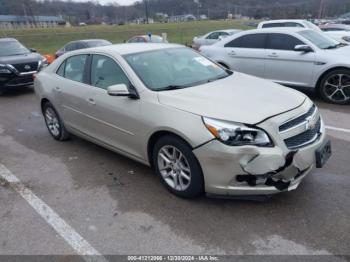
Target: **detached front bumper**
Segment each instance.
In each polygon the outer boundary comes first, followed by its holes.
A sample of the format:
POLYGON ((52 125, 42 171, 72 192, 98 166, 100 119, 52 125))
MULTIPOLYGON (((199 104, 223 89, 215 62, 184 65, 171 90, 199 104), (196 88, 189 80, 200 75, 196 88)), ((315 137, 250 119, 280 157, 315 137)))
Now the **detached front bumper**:
POLYGON ((321 133, 318 139, 312 144, 294 151, 288 151, 283 147, 278 145, 272 148, 251 146, 237 147, 227 146, 216 140, 210 142, 194 150, 194 152, 201 165, 204 176, 205 184, 205 190, 208 194, 229 196, 232 195, 268 195, 296 189, 305 176, 311 172, 316 166, 316 152, 327 140, 324 127, 322 127, 321 133))

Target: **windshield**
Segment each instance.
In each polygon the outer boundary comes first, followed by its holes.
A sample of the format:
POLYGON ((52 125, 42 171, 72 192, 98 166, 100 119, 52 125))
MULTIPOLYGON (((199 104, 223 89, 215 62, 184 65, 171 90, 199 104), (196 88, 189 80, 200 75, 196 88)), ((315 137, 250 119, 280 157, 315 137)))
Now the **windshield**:
POLYGON ((305 21, 304 23, 307 27, 316 31, 321 32, 322 31, 319 27, 312 23, 308 21, 305 21))
POLYGON ((304 37, 318 47, 318 48, 323 49, 328 49, 337 47, 340 43, 335 40, 332 39, 325 36, 321 33, 311 30, 307 30, 299 32, 300 35, 304 37))
POLYGON ((21 55, 30 53, 30 51, 25 47, 23 45, 16 41, 2 41, 0 45, 0 57, 6 56, 17 55, 21 55))
POLYGON ((184 88, 209 82, 229 76, 232 72, 224 69, 189 48, 170 48, 153 51, 126 55, 124 57, 129 64, 147 87, 152 90, 159 91, 184 88))

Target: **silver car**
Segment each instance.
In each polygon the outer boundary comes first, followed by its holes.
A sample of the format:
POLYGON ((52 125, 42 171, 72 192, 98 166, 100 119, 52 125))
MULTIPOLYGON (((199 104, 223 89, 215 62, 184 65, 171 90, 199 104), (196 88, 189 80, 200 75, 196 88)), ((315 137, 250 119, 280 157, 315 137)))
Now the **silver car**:
POLYGON ((164 185, 177 196, 189 198, 197 196, 204 192, 213 195, 255 195, 272 194, 296 189, 304 177, 314 168, 323 166, 331 154, 330 142, 326 137, 323 121, 316 106, 303 94, 271 82, 225 69, 192 50, 179 45, 165 44, 123 44, 76 51, 63 55, 38 75, 35 80, 35 88, 49 132, 57 140, 65 140, 72 133, 154 168, 164 185))

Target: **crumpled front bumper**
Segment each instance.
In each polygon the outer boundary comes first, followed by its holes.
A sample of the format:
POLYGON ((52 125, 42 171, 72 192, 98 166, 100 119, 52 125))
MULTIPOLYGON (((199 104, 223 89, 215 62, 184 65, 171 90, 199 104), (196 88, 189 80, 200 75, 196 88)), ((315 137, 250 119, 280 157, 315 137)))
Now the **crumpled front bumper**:
MULTIPOLYGON (((260 147, 252 146, 234 147, 226 145, 217 140, 213 140, 193 151, 201 165, 204 177, 205 185, 205 190, 207 194, 227 196, 234 195, 268 195, 296 189, 305 176, 316 167, 316 152, 327 140, 323 123, 322 123, 320 135, 316 141, 309 145, 296 150, 289 150, 282 141, 275 141, 275 147, 260 147)), ((270 125, 273 120, 267 122, 260 125, 271 134, 273 131, 270 125)))

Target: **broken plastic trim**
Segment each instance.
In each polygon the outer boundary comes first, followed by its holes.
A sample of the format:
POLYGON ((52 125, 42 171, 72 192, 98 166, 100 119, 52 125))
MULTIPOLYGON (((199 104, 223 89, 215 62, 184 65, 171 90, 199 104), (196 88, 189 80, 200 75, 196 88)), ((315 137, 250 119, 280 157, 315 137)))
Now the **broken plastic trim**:
MULTIPOLYGON (((291 182, 292 181, 285 182, 281 179, 277 181, 273 179, 273 176, 285 170, 293 164, 294 157, 298 151, 292 151, 287 154, 285 160, 286 158, 285 164, 276 170, 268 172, 264 174, 257 174, 253 175, 248 172, 242 167, 243 170, 249 174, 241 175, 237 175, 235 179, 239 182, 247 182, 249 186, 256 186, 258 181, 265 180, 265 185, 269 186, 273 186, 277 189, 281 191, 285 190, 290 186, 291 182)), ((298 169, 298 173, 296 174, 295 178, 300 176, 307 171, 305 170, 302 171, 298 169)))

